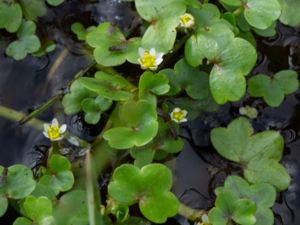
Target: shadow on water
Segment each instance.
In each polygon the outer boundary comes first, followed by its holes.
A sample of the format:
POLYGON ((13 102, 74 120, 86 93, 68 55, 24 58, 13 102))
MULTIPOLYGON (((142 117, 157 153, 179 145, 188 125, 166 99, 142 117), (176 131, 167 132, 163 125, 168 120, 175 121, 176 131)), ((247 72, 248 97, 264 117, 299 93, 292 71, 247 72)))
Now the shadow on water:
MULTIPOLYGON (((300 224, 300 156, 298 152, 300 148, 300 90, 297 93, 288 97, 280 107, 276 108, 267 107, 262 101, 245 98, 239 102, 222 106, 218 112, 212 113, 204 113, 196 119, 183 127, 181 135, 186 141, 184 150, 177 158, 176 167, 174 171, 175 177, 174 191, 181 201, 195 208, 211 208, 215 197, 213 191, 215 187, 222 185, 227 175, 241 173, 239 168, 218 156, 211 146, 209 135, 212 128, 227 125, 232 119, 237 117, 239 107, 246 104, 254 106, 259 109, 259 117, 252 122, 256 131, 271 129, 279 130, 285 139, 285 154, 282 161, 292 177, 292 182, 288 190, 279 195, 274 210, 276 214, 276 224, 293 225, 300 224)), ((87 26, 91 20, 95 24, 108 20, 117 24, 125 31, 129 29, 131 23, 135 16, 128 4, 120 3, 116 0, 104 0, 92 3, 75 0, 66 2, 60 7, 52 9, 41 21, 40 25, 42 34, 58 41, 57 49, 48 56, 39 58, 27 57, 24 61, 17 62, 5 56, 5 47, 10 41, 6 38, 0 39, 0 104, 25 112, 29 111, 50 97, 60 92, 79 70, 89 64, 89 60, 83 56, 81 45, 76 42, 74 36, 70 32, 70 25, 78 19, 87 26), (61 62, 57 65, 59 58, 61 62)), ((252 74, 263 73, 271 75, 279 70, 289 68, 300 72, 300 36, 297 30, 277 24, 278 35, 272 38, 258 38, 259 59, 257 66, 253 69, 252 74)), ((34 158, 32 154, 35 145, 44 144, 49 144, 40 132, 24 126, 20 126, 10 121, 0 118, 0 164, 6 166, 16 163, 22 163, 32 165, 34 158)), ((78 118, 67 118, 72 132, 79 134, 88 131, 78 118)), ((54 107, 41 115, 41 119, 48 121, 62 108, 54 107)), ((178 217, 177 222, 173 219, 168 220, 168 224, 189 224, 184 218, 178 217)))

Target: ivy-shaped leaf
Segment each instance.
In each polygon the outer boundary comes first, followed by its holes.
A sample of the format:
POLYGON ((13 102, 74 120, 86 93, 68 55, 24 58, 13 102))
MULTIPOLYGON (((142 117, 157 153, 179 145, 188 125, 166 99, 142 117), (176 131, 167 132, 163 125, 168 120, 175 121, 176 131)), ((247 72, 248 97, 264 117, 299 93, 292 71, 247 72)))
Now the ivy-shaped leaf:
POLYGON ((85 225, 89 224, 88 212, 87 199, 86 192, 82 190, 73 190, 69 192, 68 192, 62 196, 59 200, 55 202, 53 209, 53 215, 55 219, 56 223, 56 225, 85 225))
POLYGON ((256 206, 254 202, 248 199, 244 199, 236 197, 235 195, 230 192, 221 192, 217 197, 214 208, 210 210, 209 215, 209 220, 212 224, 217 225, 226 225, 234 222, 238 224, 248 225, 252 225, 256 224, 256 220, 255 216, 256 212, 256 206))
POLYGON ((299 15, 298 10, 300 7, 300 1, 296 0, 278 0, 281 5, 282 10, 279 20, 283 23, 290 26, 298 26, 300 23, 300 13, 299 15))
POLYGON ((268 76, 263 74, 259 74, 254 76, 249 79, 248 84, 248 89, 250 96, 255 97, 263 97, 267 104, 273 107, 277 107, 283 102, 285 95, 289 95, 297 90, 299 86, 299 83, 297 77, 298 76, 296 72, 291 70, 284 70, 275 74, 272 78, 268 76))
POLYGON ((0 166, 0 216, 1 216, 6 212, 8 205, 8 199, 20 199, 24 198, 30 194, 35 188, 36 183, 33 177, 32 171, 24 165, 20 165, 16 164, 18 165, 14 165, 7 168, 0 166))
POLYGON ((240 177, 236 176, 227 177, 225 182, 224 187, 220 187, 216 189, 217 199, 220 194, 227 192, 241 199, 248 199, 253 201, 256 205, 256 213, 255 215, 256 221, 255 225, 274 225, 274 216, 271 208, 275 202, 276 196, 276 191, 274 187, 270 185, 265 183, 261 183, 249 185, 247 181, 240 177))
POLYGON ((91 26, 86 29, 81 23, 77 22, 71 25, 71 31, 75 34, 76 34, 78 40, 83 41, 87 40, 86 39, 87 34, 92 31, 96 29, 96 27, 95 26, 91 26))
POLYGON ((39 50, 40 46, 41 46, 39 38, 35 35, 36 27, 35 23, 32 21, 23 21, 21 26, 17 33, 18 38, 19 39, 15 41, 11 43, 10 43, 6 50, 7 55, 12 57, 16 60, 20 60, 25 58, 29 53, 33 53, 39 50))
POLYGON ((279 163, 283 150, 283 138, 278 131, 266 131, 255 134, 253 134, 253 129, 247 119, 241 117, 236 119, 229 124, 227 128, 214 128, 211 133, 211 140, 213 145, 220 154, 227 159, 243 165, 245 178, 252 183, 258 183, 263 182, 271 184, 279 190, 283 190, 287 188, 290 182, 290 178, 285 168, 279 163))
POLYGON ((271 26, 272 23, 278 19, 281 13, 281 7, 278 1, 279 0, 266 0, 262 1, 254 0, 221 0, 221 2, 226 6, 224 7, 229 6, 234 7, 235 11, 237 6, 239 8, 244 11, 243 12, 245 18, 250 25, 258 29, 265 29, 271 26))
POLYGON ((175 195, 170 190, 172 186, 172 174, 168 168, 161 164, 151 164, 139 169, 138 167, 128 164, 123 164, 114 171, 111 182, 109 183, 108 192, 111 197, 117 201, 129 206, 139 202, 139 207, 143 215, 152 222, 159 223, 164 223, 168 218, 176 215, 179 203, 175 195))
POLYGON ((145 71, 141 76, 139 82, 139 97, 140 99, 144 99, 149 101, 153 101, 153 103, 156 103, 156 95, 162 95, 168 92, 170 88, 169 84, 169 81, 166 76, 162 73, 155 74, 149 71, 145 71))
POLYGON ((44 196, 42 196, 37 198, 33 196, 27 196, 21 206, 21 210, 22 214, 26 217, 21 217, 17 218, 13 225, 28 225, 32 224, 43 225, 47 224, 48 225, 56 225, 54 218, 52 215, 52 204, 51 200, 44 196))
POLYGON ((17 3, 8 4, 4 2, 1 1, 0 4, 0 29, 4 28, 5 29, 9 32, 12 33, 16 32, 19 28, 22 22, 22 10, 19 4, 17 3))
POLYGON ((71 170, 71 164, 67 158, 63 156, 55 154, 54 154, 49 158, 47 166, 47 173, 41 177, 39 183, 42 184, 49 186, 53 189, 56 194, 60 192, 62 192, 67 191, 71 189, 74 183, 74 178, 73 174, 71 170))
POLYGON ((119 118, 124 124, 119 126, 111 128, 105 132, 103 136, 108 142, 111 147, 119 149, 125 149, 130 148, 136 146, 142 146, 150 142, 154 138, 157 133, 158 129, 156 106, 145 100, 140 100, 136 102, 130 101, 123 104, 119 110, 119 118))
POLYGON ((39 17, 42 16, 46 14, 47 8, 45 2, 42 0, 21 0, 19 1, 22 7, 23 12, 26 19, 36 21, 38 16, 39 17))
POLYGON ((154 0, 150 1, 146 0, 135 0, 135 5, 138 12, 141 17, 150 23, 150 25, 146 31, 142 39, 142 44, 143 48, 148 49, 154 48, 160 52, 167 53, 171 48, 172 50, 176 37, 176 28, 179 24, 180 20, 180 16, 183 15, 186 10, 186 3, 181 0, 163 0, 165 1, 158 0, 154 0))
POLYGON ((169 154, 171 154, 179 152, 182 150, 184 143, 182 139, 176 136, 178 132, 179 126, 173 127, 173 125, 169 124, 169 125, 161 119, 159 119, 159 128, 157 136, 148 144, 144 146, 140 147, 136 147, 132 148, 130 152, 131 156, 135 159, 135 165, 141 168, 145 165, 150 164, 156 156, 157 156, 162 152, 166 153, 164 154, 160 154, 165 157, 169 154))
POLYGON ((139 56, 138 53, 138 49, 141 45, 141 38, 132 38, 127 40, 118 27, 114 26, 107 22, 106 22, 99 25, 96 29, 91 31, 87 34, 86 39, 87 44, 94 48, 94 57, 97 63, 106 66, 115 66, 123 64, 126 60, 137 65, 139 56))
POLYGON ((131 92, 130 92, 133 86, 132 84, 123 77, 118 75, 113 75, 100 71, 95 74, 95 78, 87 77, 82 77, 78 79, 78 82, 84 86, 86 88, 91 91, 95 92, 99 95, 105 98, 117 101, 123 101, 131 99, 133 96, 131 92))
POLYGON ((165 74, 169 80, 171 86, 170 90, 166 95, 171 96, 178 95, 183 89, 191 98, 200 100, 207 99, 210 95, 208 79, 209 80, 208 74, 204 72, 200 72, 199 70, 188 65, 184 59, 182 59, 175 64, 174 70, 169 69, 165 69, 160 72, 165 74))

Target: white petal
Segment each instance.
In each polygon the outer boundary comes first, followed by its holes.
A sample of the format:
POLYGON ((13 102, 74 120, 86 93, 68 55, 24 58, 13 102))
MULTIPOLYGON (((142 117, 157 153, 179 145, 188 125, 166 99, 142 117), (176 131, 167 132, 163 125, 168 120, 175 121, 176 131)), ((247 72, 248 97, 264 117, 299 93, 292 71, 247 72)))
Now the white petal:
POLYGON ((52 125, 56 127, 60 126, 59 125, 58 121, 55 117, 52 121, 52 125))
POLYGON ((158 58, 162 58, 164 54, 160 52, 156 54, 156 55, 157 60, 158 58))
POLYGON ((159 63, 160 65, 163 60, 162 58, 156 58, 156 64, 158 67, 159 63))
POLYGON ((173 112, 180 112, 182 110, 178 107, 177 107, 173 109, 173 112))
POLYGON ((155 57, 156 55, 156 50, 153 48, 151 48, 149 52, 150 54, 151 55, 155 57))
POLYGON ((149 67, 149 69, 153 71, 157 70, 158 67, 156 66, 152 66, 154 67, 149 67))
POLYGON ((184 118, 179 121, 181 122, 187 122, 187 118, 184 118))
POLYGON ((61 134, 65 132, 67 128, 67 126, 68 125, 65 124, 61 125, 60 129, 59 130, 59 131, 61 134))
POLYGON ((186 110, 182 110, 182 112, 185 118, 185 116, 186 116, 188 112, 186 110))
POLYGON ((140 47, 138 50, 139 56, 142 57, 144 55, 145 51, 144 49, 140 47))
POLYGON ((209 220, 209 219, 207 215, 208 214, 204 214, 201 218, 202 222, 208 222, 209 220))
POLYGON ((44 131, 43 134, 45 137, 49 138, 48 133, 44 131))
POLYGON ((52 139, 50 140, 53 141, 58 141, 63 139, 63 135, 59 136, 58 138, 52 139))
POLYGON ((48 132, 49 128, 50 128, 50 124, 44 124, 44 131, 47 132, 48 132))

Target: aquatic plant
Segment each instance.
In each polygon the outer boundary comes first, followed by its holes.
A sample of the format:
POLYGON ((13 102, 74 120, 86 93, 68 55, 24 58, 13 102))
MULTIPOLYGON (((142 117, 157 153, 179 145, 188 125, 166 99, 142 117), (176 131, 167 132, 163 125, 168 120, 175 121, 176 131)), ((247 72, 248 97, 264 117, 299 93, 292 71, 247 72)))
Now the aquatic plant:
MULTIPOLYGON (((34 177, 30 169, 19 164, 6 168, 0 166, 0 217, 5 213, 10 202, 20 214, 13 225, 39 224, 56 225, 140 224, 163 223, 178 213, 195 222, 204 221, 200 224, 225 225, 234 223, 244 225, 272 225, 275 219, 271 209, 275 201, 276 192, 287 190, 291 179, 286 169, 280 162, 283 152, 284 142, 280 132, 269 130, 255 133, 250 120, 240 116, 225 127, 214 128, 211 132, 211 141, 218 154, 235 164, 239 169, 235 174, 227 177, 223 186, 215 189, 216 197, 214 207, 207 209, 192 209, 182 203, 172 192, 173 177, 172 172, 165 162, 183 149, 184 142, 179 133, 181 125, 191 121, 204 111, 209 112, 226 103, 240 101, 247 93, 252 97, 261 98, 272 107, 280 106, 286 96, 296 91, 299 87, 297 72, 289 70, 272 71, 276 74, 251 74, 257 60, 256 45, 254 35, 271 36, 275 34, 275 24, 278 19, 284 23, 292 25, 300 24, 300 17, 289 17, 288 9, 300 5, 295 0, 220 0, 218 4, 195 0, 135 0, 128 3, 135 7, 141 21, 137 26, 139 32, 124 32, 114 24, 107 22, 86 27, 79 21, 73 24, 70 28, 82 45, 84 51, 93 61, 88 67, 76 74, 64 94, 56 96, 22 119, 24 123, 32 119, 56 102, 62 105, 66 115, 82 115, 86 123, 101 128, 101 132, 92 143, 77 137, 56 121, 45 125, 44 135, 52 141, 44 163, 35 170, 34 177), (106 168, 112 169, 107 191, 98 188, 98 177, 106 168), (74 151, 81 151, 76 159, 63 155, 65 141, 72 139, 74 151), (134 68, 135 75, 122 70, 127 67, 134 68), (104 198, 100 202, 100 192, 104 198)), ((42 46, 36 34, 35 21, 47 11, 43 0, 30 5, 27 0, 15 2, 0 0, 0 27, 11 33, 16 33, 18 39, 7 47, 6 54, 17 60, 24 59, 27 54, 40 55, 54 49, 52 44, 42 46)), ((244 109, 249 118, 258 117, 256 109, 249 107, 244 109)), ((56 6, 64 1, 47 0, 48 4, 56 6)), ((9 118, 21 119, 19 113, 12 113, 9 118)), ((1 115, 7 115, 5 107, 0 109, 1 115)), ((40 122, 34 125, 39 128, 40 122)))

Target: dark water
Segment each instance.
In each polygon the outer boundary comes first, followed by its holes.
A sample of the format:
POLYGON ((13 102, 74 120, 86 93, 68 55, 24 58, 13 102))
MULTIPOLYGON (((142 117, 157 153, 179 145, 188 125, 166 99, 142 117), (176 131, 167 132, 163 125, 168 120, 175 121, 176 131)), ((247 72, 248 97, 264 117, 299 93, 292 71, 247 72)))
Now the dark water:
MULTIPOLYGON (((258 108, 259 117, 252 121, 256 131, 271 129, 280 130, 285 139, 285 152, 282 162, 286 167, 292 177, 292 182, 288 190, 278 195, 277 202, 273 209, 276 214, 276 224, 293 225, 300 225, 300 174, 300 90, 287 98, 279 108, 270 108, 260 100, 255 100, 245 97, 241 102, 224 105, 217 113, 204 113, 198 118, 182 128, 182 136, 187 141, 184 150, 177 158, 175 169, 175 178, 174 191, 181 201, 195 208, 210 208, 214 201, 214 188, 221 185, 228 175, 241 172, 227 161, 218 156, 212 148, 209 138, 210 130, 215 127, 227 125, 231 120, 239 116, 238 111, 240 106, 248 104, 258 108)), ((47 56, 38 58, 27 57, 24 61, 17 62, 5 56, 5 48, 10 40, 5 34, 0 40, 0 104, 25 112, 29 111, 50 97, 64 90, 65 86, 79 70, 89 64, 89 60, 83 55, 81 45, 77 43, 69 28, 71 24, 79 19, 86 25, 94 24, 108 20, 120 25, 124 31, 128 30, 135 15, 131 8, 128 4, 110 0, 91 3, 76 0, 67 2, 60 7, 54 8, 42 19, 39 25, 42 35, 50 37, 58 42, 57 50, 47 56)), ((300 73, 300 36, 297 30, 280 25, 277 26, 278 36, 271 38, 258 38, 259 58, 258 63, 252 73, 260 73, 273 74, 282 69, 293 69, 300 73)), ((41 133, 29 127, 21 126, 0 117, 0 164, 7 166, 17 163, 32 164, 36 158, 33 154, 35 144, 49 144, 41 133)), ((48 121, 55 115, 60 116, 60 106, 56 106, 41 115, 41 119, 48 121)), ((77 133, 86 129, 68 117, 72 127, 72 132, 77 133)), ((167 224, 189 224, 179 216, 177 221, 171 219, 167 224)), ((6 222, 0 220, 0 224, 11 224, 6 222)))

